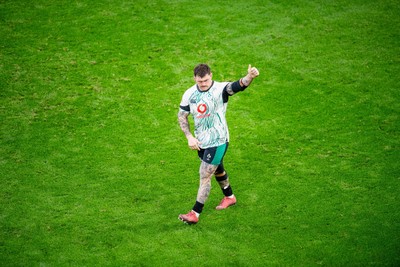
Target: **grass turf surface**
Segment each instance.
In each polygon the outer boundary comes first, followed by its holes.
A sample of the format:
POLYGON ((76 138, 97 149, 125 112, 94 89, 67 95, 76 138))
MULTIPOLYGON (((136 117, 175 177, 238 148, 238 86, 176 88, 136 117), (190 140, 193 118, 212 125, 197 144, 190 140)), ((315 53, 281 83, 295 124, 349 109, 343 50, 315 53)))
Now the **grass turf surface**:
POLYGON ((35 266, 154 265, 244 266, 257 265, 331 266, 400 265, 399 163, 400 159, 399 122, 399 59, 400 49, 398 1, 204 1, 200 4, 189 1, 102 1, 0 1, 0 87, 1 100, 0 180, 0 260, 3 266, 31 265, 35 266), (217 81, 233 80, 245 75, 248 63, 258 67, 261 75, 248 90, 231 98, 227 116, 231 134, 231 145, 225 160, 239 204, 225 211, 213 210, 222 196, 216 182, 197 226, 186 226, 177 220, 177 214, 189 211, 193 204, 198 185, 196 153, 188 150, 177 123, 176 115, 182 92, 193 84, 192 69, 199 62, 210 63, 217 81))

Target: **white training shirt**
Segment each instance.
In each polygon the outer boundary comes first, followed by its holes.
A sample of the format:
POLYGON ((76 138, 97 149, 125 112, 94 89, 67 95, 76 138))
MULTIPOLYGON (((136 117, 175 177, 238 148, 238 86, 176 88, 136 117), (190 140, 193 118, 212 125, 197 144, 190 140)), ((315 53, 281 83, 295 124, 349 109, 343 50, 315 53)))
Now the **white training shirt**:
POLYGON ((195 137, 199 140, 201 148, 205 149, 210 147, 214 147, 222 145, 229 141, 229 132, 225 116, 227 105, 227 96, 225 102, 224 99, 223 94, 227 94, 225 91, 225 87, 230 83, 226 82, 216 82, 214 80, 212 86, 206 91, 202 91, 195 85, 188 89, 184 94, 181 101, 180 106, 181 111, 189 112, 193 115, 195 131, 194 129, 195 137))

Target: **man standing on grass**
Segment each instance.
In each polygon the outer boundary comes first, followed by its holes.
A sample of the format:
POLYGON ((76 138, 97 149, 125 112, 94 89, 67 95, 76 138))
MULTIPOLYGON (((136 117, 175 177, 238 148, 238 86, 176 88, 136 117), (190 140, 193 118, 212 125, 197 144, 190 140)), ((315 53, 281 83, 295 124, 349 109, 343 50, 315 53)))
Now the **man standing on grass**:
POLYGON ((212 80, 212 73, 210 67, 205 64, 199 64, 194 69, 194 79, 196 83, 184 93, 178 114, 179 124, 187 139, 189 148, 198 151, 198 155, 201 160, 200 171, 200 183, 198 191, 197 198, 192 210, 186 214, 180 214, 178 218, 182 221, 188 224, 194 224, 198 222, 199 216, 210 193, 211 185, 211 178, 214 174, 220 186, 225 197, 215 209, 219 210, 225 209, 236 203, 236 198, 233 194, 229 181, 228 176, 224 168, 223 159, 228 147, 229 141, 229 134, 225 115, 227 106, 228 98, 236 93, 244 90, 249 86, 253 79, 259 75, 259 71, 254 67, 248 66, 248 72, 246 76, 234 82, 217 82, 212 80), (192 114, 194 121, 194 137, 191 133, 188 118, 189 114, 192 114))

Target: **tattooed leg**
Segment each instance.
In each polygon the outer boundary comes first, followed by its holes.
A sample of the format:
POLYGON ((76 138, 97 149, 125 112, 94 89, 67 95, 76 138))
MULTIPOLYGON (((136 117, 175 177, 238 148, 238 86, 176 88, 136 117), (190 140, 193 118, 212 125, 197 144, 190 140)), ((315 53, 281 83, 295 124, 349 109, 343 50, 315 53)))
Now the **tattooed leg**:
POLYGON ((202 161, 200 167, 200 184, 197 196, 197 201, 204 204, 208 197, 210 193, 211 187, 211 178, 217 168, 217 166, 216 165, 212 165, 202 161))

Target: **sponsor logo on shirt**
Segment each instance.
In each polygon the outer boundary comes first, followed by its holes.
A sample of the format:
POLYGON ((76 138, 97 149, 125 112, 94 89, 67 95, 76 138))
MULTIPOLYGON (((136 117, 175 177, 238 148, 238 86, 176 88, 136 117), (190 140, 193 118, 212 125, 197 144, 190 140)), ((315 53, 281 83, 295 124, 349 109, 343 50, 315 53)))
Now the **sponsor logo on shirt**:
POLYGON ((197 107, 197 111, 201 114, 197 115, 197 118, 203 118, 208 117, 211 115, 209 114, 204 114, 206 113, 208 108, 206 104, 202 103, 203 104, 199 104, 197 107))
POLYGON ((207 107, 206 104, 200 104, 199 106, 198 104, 197 111, 202 114, 203 114, 207 111, 207 107))

